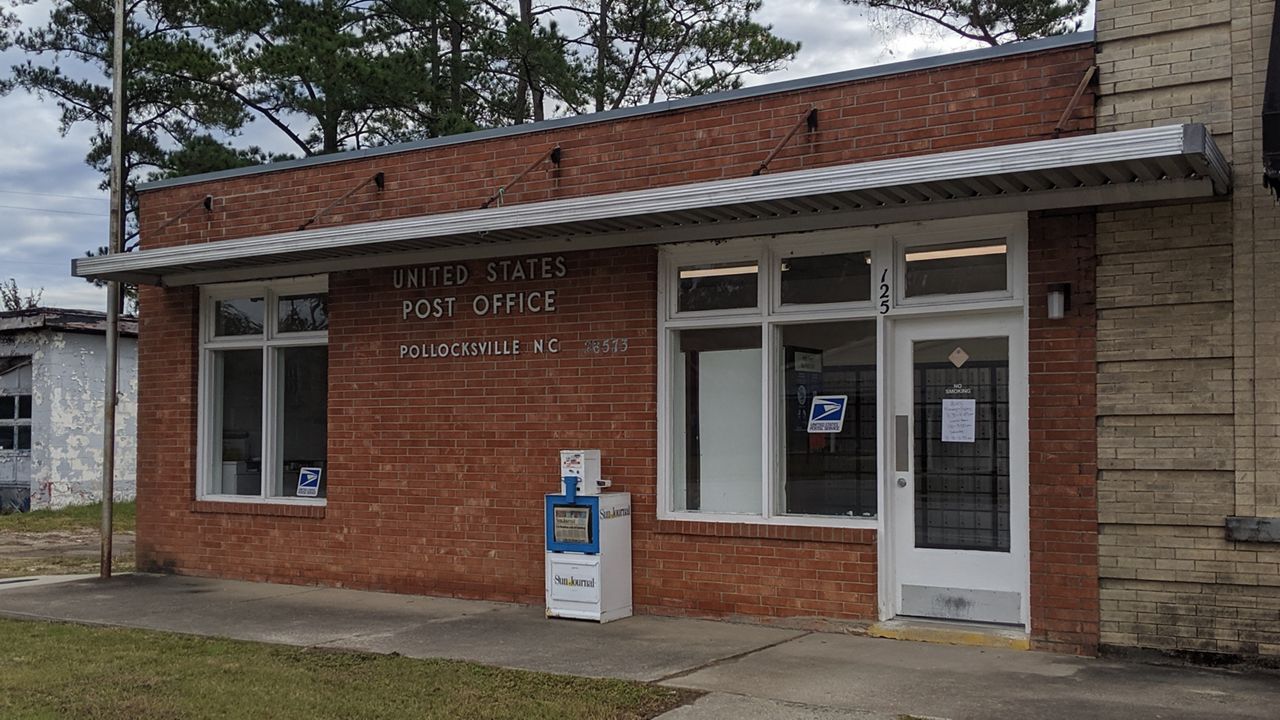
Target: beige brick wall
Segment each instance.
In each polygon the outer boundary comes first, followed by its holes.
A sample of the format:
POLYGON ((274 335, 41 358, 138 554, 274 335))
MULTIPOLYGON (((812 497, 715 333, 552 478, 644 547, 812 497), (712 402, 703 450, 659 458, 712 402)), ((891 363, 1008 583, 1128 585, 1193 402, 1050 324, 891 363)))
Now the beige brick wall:
POLYGON ((1238 312, 1235 336, 1237 363, 1237 513, 1280 518, 1280 281, 1280 212, 1273 197, 1261 185, 1261 112, 1274 3, 1234 1, 1232 31, 1233 84, 1232 101, 1235 128, 1232 139, 1236 182, 1234 190, 1237 288, 1235 302, 1238 312))
POLYGON ((1232 91, 1231 32, 1232 0, 1197 2, 1189 0, 1098 0, 1095 26, 1098 40, 1099 94, 1097 113, 1098 128, 1115 130, 1199 121, 1208 124, 1217 138, 1229 137, 1232 130, 1231 95, 1232 91))
POLYGON ((1147 647, 1160 649, 1221 652, 1224 646, 1244 654, 1280 655, 1280 587, 1191 582, 1148 581, 1112 578, 1103 586, 1101 596, 1103 642, 1114 645, 1147 647))
POLYGON ((1099 81, 1098 132, 1189 122, 1207 123, 1224 153, 1234 162, 1234 190, 1229 199, 1098 213, 1099 510, 1102 643, 1173 650, 1280 655, 1280 546, 1227 541, 1223 521, 1230 515, 1280 516, 1280 283, 1269 279, 1280 277, 1280 211, 1261 185, 1259 116, 1274 3, 1227 0, 1213 2, 1100 0, 1097 11, 1099 81))

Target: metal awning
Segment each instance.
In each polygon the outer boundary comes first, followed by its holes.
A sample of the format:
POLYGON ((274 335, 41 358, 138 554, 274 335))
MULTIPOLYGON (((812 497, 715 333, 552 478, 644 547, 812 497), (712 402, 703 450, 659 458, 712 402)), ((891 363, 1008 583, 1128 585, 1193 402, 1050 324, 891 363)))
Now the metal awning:
POLYGON ((956 216, 1221 196, 1230 191, 1230 169, 1203 124, 1186 124, 1015 144, 757 176, 300 231, 73 260, 73 275, 175 286, 473 258, 701 240, 956 216))

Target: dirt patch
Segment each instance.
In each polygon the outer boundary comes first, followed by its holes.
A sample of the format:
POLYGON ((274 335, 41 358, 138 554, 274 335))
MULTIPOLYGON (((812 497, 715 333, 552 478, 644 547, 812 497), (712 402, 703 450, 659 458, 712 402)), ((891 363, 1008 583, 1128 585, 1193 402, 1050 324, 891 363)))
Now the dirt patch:
MULTIPOLYGON (((94 531, 52 531, 36 533, 16 532, 0 533, 0 558, 44 558, 65 556, 70 557, 98 557, 100 550, 99 533, 94 531)), ((113 554, 132 555, 134 548, 134 533, 115 533, 113 537, 113 554)))
MULTIPOLYGON (((100 551, 99 534, 91 530, 60 530, 43 532, 0 532, 0 577, 15 577, 27 575, 88 573, 97 571, 100 551)), ((113 570, 119 572, 133 570, 134 533, 115 533, 113 537, 113 570)))

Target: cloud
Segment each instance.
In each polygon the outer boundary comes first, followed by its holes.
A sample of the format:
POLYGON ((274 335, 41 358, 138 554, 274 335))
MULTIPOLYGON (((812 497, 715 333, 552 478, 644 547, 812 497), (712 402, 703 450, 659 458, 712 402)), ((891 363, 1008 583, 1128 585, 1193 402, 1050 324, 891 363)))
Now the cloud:
POLYGON ((102 244, 108 227, 108 195, 99 189, 100 176, 83 162, 90 135, 89 128, 74 128, 65 138, 59 134, 57 107, 19 91, 0 99, 0 117, 5 117, 8 130, 0 138, 0 281, 12 277, 23 289, 44 289, 44 303, 49 305, 99 307, 106 301, 104 293, 82 280, 70 276, 70 259, 102 244))
POLYGON ((749 84, 758 84, 841 71, 973 48, 979 45, 965 39, 940 33, 928 33, 914 36, 890 35, 877 28, 876 18, 863 9, 835 0, 766 0, 758 17, 760 22, 771 25, 775 34, 786 39, 799 41, 803 44, 799 55, 788 67, 778 72, 750 78, 749 84))

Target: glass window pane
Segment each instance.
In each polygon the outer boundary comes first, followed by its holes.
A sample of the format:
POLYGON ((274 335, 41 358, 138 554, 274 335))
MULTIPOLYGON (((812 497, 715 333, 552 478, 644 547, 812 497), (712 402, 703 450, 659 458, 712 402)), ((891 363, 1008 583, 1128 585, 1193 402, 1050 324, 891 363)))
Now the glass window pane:
POLYGON ((31 427, 25 425, 16 427, 17 438, 16 436, 16 449, 21 450, 31 450, 31 427))
POLYGON ((16 412, 17 402, 15 397, 11 396, 0 396, 0 420, 10 420, 16 418, 16 412))
POLYGON ((876 328, 873 320, 783 326, 782 332, 783 396, 779 408, 783 414, 782 507, 789 514, 853 517, 874 517, 877 511, 876 422, 876 328), (844 411, 840 429, 836 432, 810 432, 810 416, 823 407, 815 398, 826 400, 843 398, 844 411))
POLYGON ((17 398, 17 417, 20 419, 31 419, 32 413, 32 397, 29 395, 24 395, 17 398))
POLYGON ((215 493, 242 495, 260 495, 262 487, 262 405, 263 357, 261 349, 222 351, 215 353, 215 389, 220 395, 221 411, 218 417, 215 437, 218 438, 214 461, 215 493))
POLYGON ((679 312, 750 308, 757 307, 758 290, 758 265, 751 261, 689 266, 679 269, 678 308, 679 312))
POLYGON ((264 318, 264 297, 221 300, 215 302, 215 336, 225 336, 258 335, 262 333, 264 318))
POLYGON ((287 497, 325 497, 327 485, 326 468, 327 433, 328 351, 326 346, 278 349, 277 382, 279 417, 276 425, 281 469, 272 494, 287 497))
POLYGON ((10 426, 0 425, 0 450, 12 450, 16 449, 16 428, 10 426))
POLYGON ((760 327, 683 331, 677 334, 678 355, 673 376, 674 444, 673 451, 674 507, 678 510, 758 514, 762 512, 761 477, 762 394, 761 389, 762 356, 760 327))
POLYGON ((905 254, 905 297, 1001 291, 1007 290, 1007 248, 1004 240, 985 240, 974 242, 946 244, 912 247, 905 254))
POLYGON ((328 298, 326 293, 303 295, 283 296, 278 299, 278 332, 293 332, 322 331, 328 329, 328 298))
POLYGON ((869 301, 871 291, 871 257, 869 251, 817 256, 786 258, 781 263, 781 303, 786 304, 806 304, 869 301))
POLYGON ((1007 552, 1010 548, 1008 338, 1002 337, 917 341, 914 346, 914 431, 915 547, 1007 552))

